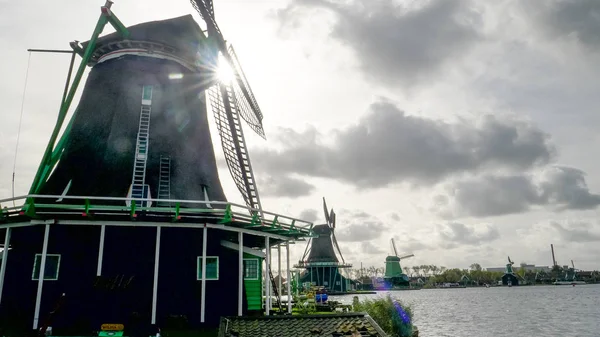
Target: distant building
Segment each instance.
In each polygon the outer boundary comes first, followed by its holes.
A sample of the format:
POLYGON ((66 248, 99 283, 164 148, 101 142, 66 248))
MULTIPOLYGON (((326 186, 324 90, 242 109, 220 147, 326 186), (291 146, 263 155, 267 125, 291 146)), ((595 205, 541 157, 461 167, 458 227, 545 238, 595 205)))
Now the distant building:
MULTIPOLYGON (((551 271, 551 267, 547 266, 543 266, 529 265, 529 264, 524 266, 525 270, 528 271, 533 271, 538 272, 540 271, 549 272, 551 271)), ((493 272, 504 272, 506 271, 506 267, 492 267, 490 268, 485 268, 486 271, 493 272)), ((513 269, 516 272, 521 269, 521 266, 514 266, 513 269)))

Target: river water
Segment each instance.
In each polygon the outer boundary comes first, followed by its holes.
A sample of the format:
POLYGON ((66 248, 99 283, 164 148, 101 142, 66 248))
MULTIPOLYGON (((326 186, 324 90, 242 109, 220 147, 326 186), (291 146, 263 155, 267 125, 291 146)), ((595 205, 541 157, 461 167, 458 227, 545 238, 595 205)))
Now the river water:
MULTIPOLYGON (((600 285, 579 285, 575 287, 569 286, 543 286, 439 289, 389 292, 393 297, 412 306, 413 319, 421 337, 436 337, 440 336, 457 337, 511 337, 515 336, 532 337, 547 337, 551 336, 568 337, 600 337, 600 285)), ((330 296, 330 299, 350 304, 354 295, 330 296)), ((383 291, 376 294, 357 295, 361 298, 373 298, 379 296, 385 296, 389 293, 383 291)))

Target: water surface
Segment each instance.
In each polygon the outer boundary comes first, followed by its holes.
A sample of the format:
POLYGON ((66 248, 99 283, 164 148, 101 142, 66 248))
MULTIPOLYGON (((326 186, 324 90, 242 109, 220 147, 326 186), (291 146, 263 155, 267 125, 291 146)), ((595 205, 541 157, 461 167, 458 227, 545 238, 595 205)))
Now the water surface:
MULTIPOLYGON (((498 337, 512 337, 516 335, 530 337, 568 336, 579 337, 600 337, 600 285, 579 285, 575 287, 567 286, 541 286, 450 289, 438 289, 411 291, 398 291, 390 292, 393 297, 411 305, 414 315, 414 321, 420 332, 420 336, 477 337, 483 336, 498 337)), ((344 296, 332 296, 329 298, 345 303, 351 303, 354 294, 344 296)), ((361 298, 373 298, 379 296, 385 296, 388 292, 381 291, 376 295, 357 295, 361 298)))

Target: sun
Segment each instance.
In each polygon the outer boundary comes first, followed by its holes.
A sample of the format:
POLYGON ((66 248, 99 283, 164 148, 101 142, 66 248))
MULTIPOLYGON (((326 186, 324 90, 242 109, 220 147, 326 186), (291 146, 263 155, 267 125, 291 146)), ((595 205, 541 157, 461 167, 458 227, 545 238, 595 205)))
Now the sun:
POLYGON ((233 70, 225 59, 220 54, 219 56, 217 70, 216 72, 217 78, 220 82, 227 84, 234 80, 235 76, 234 72, 233 70))

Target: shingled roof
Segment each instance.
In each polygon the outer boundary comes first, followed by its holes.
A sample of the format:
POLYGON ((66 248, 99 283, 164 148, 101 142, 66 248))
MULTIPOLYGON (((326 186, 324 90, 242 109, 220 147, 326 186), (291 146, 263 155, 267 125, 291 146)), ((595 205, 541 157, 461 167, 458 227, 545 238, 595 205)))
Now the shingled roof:
POLYGON ((220 322, 219 337, 340 337, 344 336, 353 337, 387 337, 387 335, 367 313, 343 313, 341 314, 311 315, 283 316, 241 317, 222 317, 220 322))

